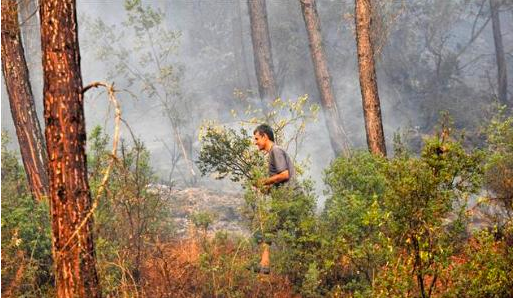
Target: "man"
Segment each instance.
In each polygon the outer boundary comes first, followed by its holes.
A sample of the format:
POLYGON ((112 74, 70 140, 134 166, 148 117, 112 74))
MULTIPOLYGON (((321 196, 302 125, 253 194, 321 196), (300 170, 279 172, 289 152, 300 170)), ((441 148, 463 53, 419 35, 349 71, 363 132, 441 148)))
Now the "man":
MULTIPOLYGON (((264 185, 271 187, 280 187, 286 185, 291 185, 295 179, 295 171, 294 166, 288 154, 274 143, 274 134, 272 128, 266 124, 261 124, 253 132, 255 143, 259 150, 264 151, 268 154, 269 166, 268 164, 269 177, 260 182, 264 185)), ((269 247, 270 243, 262 242, 263 251, 260 263, 260 273, 269 274, 270 270, 270 256, 269 247)))
POLYGON ((259 150, 264 151, 269 154, 269 177, 261 182, 265 185, 272 186, 282 186, 295 179, 295 170, 292 162, 285 150, 274 144, 274 134, 272 128, 266 124, 261 124, 253 131, 255 143, 259 150))

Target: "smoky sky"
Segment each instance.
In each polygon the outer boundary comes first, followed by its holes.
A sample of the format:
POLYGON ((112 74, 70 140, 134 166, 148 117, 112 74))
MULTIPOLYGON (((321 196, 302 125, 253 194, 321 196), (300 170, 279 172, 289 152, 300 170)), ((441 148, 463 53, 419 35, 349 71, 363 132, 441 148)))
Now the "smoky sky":
MULTIPOLYGON (((440 109, 447 108, 465 125, 466 119, 476 117, 482 112, 482 106, 491 103, 496 84, 496 66, 491 22, 485 23, 490 9, 480 1, 449 1, 441 0, 419 1, 384 1, 380 8, 387 13, 381 35, 386 37, 376 58, 379 88, 387 146, 390 153, 394 133, 401 129, 410 129, 420 134, 429 133, 440 109), (482 31, 459 56, 454 55, 468 43, 472 33, 484 24, 482 31), (446 69, 438 66, 447 65, 446 69)), ((149 5, 163 13, 163 25, 169 30, 180 32, 177 49, 173 56, 174 62, 183 68, 180 83, 180 95, 191 105, 185 132, 192 136, 190 140, 194 159, 200 147, 197 137, 197 129, 204 119, 216 119, 222 123, 234 123, 229 110, 243 110, 245 105, 234 97, 234 89, 252 90, 249 102, 258 102, 248 11, 246 1, 226 0, 164 0, 158 1, 143 1, 143 5, 149 5)), ((352 147, 364 149, 366 145, 354 32, 353 1, 343 0, 322 0, 317 3, 325 49, 339 110, 352 147)), ((314 104, 320 102, 308 46, 308 41, 299 3, 294 0, 267 0, 267 8, 274 67, 280 95, 284 99, 295 99, 306 93, 314 104)), ((140 93, 133 96, 122 92, 118 96, 125 118, 138 138, 142 140, 151 153, 153 168, 163 181, 169 180, 171 157, 166 147, 177 142, 158 102, 140 93)), ((116 87, 131 89, 122 77, 109 78, 114 63, 97 59, 98 48, 92 45, 89 25, 92 20, 99 20, 123 30, 127 15, 122 1, 97 1, 83 0, 77 2, 82 73, 84 85, 94 81, 114 80, 116 87)), ((318 193, 322 192, 322 170, 328 166, 333 157, 321 112, 319 121, 308 126, 306 139, 300 150, 300 159, 311 157, 310 170, 306 173, 317 182, 318 193)), ((85 105, 87 129, 101 124, 110 133, 113 128, 113 111, 109 110, 105 94, 94 90, 86 96, 85 105)), ((512 86, 513 14, 510 3, 505 3, 500 15, 503 41, 507 59, 509 86, 512 86)), ((27 53, 32 83, 38 110, 42 111, 42 84, 40 66, 40 52, 33 49, 27 53)), ((4 85, 2 95, 2 128, 14 133, 4 85)), ((222 188, 237 188, 231 183, 201 179, 200 185, 222 188)), ((37 38, 37 20, 25 24, 24 32, 32 30, 31 38, 37 38)), ((176 172, 175 180, 180 185, 185 183, 176 172)), ((129 140, 129 132, 123 127, 122 136, 129 140)), ((124 43, 129 50, 131 43, 129 35, 124 43)))

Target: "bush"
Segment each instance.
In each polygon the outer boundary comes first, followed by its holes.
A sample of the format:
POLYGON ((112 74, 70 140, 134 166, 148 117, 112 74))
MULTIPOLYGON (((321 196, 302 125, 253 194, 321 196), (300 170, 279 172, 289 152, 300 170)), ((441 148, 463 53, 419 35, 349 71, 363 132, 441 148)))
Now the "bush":
POLYGON ((449 257, 461 250, 466 236, 466 209, 468 197, 478 192, 480 186, 482 153, 478 151, 467 153, 463 148, 461 140, 450 139, 448 128, 442 128, 442 134, 425 140, 425 144, 419 157, 413 156, 404 150, 395 150, 399 154, 388 160, 373 156, 366 152, 356 152, 347 158, 341 157, 334 161, 326 172, 325 181, 329 188, 329 196, 322 215, 323 231, 327 237, 323 246, 326 275, 325 285, 329 291, 336 289, 347 291, 353 295, 376 296, 392 296, 405 291, 425 297, 431 296, 437 289, 437 279, 449 264, 449 257))
POLYGON ((367 152, 354 152, 350 158, 337 158, 326 171, 324 180, 328 188, 328 197, 321 217, 323 228, 323 262, 326 275, 325 288, 330 289, 338 285, 345 284, 342 289, 357 292, 366 292, 374 282, 376 270, 386 262, 390 253, 391 241, 387 234, 389 213, 384 209, 383 198, 387 184, 385 173, 386 159, 374 156, 367 152))
MULTIPOLYGON (((133 146, 128 146, 125 141, 121 140, 115 163, 107 184, 106 189, 99 201, 98 207, 95 212, 96 246, 98 261, 99 274, 102 285, 102 289, 106 295, 121 295, 121 293, 137 293, 138 289, 144 281, 141 279, 144 257, 152 249, 156 241, 170 241, 173 235, 173 224, 171 214, 171 207, 166 197, 161 195, 158 189, 150 188, 158 181, 149 163, 150 154, 139 140, 134 140, 133 146)), ((100 127, 96 127, 91 132, 89 142, 89 179, 93 198, 95 198, 103 176, 103 171, 111 160, 108 136, 103 133, 100 127)))
MULTIPOLYGON (((493 205, 498 205, 501 210, 510 221, 513 217, 513 116, 507 117, 504 110, 500 109, 496 115, 492 119, 487 129, 488 153, 485 168, 485 185, 491 193, 491 197, 493 205)), ((504 225, 504 220, 499 220, 498 225, 504 225)))
POLYGON ((1 200, 2 214, 1 224, 2 228, 2 294, 7 296, 40 297, 52 297, 53 280, 51 246, 51 234, 49 218, 49 207, 47 202, 37 202, 31 194, 23 167, 20 164, 15 152, 8 149, 9 138, 6 132, 2 132, 2 156, 1 160, 2 184, 1 200))
MULTIPOLYGON (((513 297, 513 281, 510 276, 513 276, 513 247, 503 240, 496 241, 492 233, 485 231, 479 231, 465 246, 464 254, 462 258, 451 273, 453 284, 448 290, 450 297, 513 297)), ((509 233, 513 233, 513 225, 510 221, 507 227, 509 233)))
POLYGON ((231 180, 235 182, 253 179, 252 174, 255 168, 264 166, 264 159, 258 153, 252 144, 252 137, 246 129, 241 128, 238 134, 234 129, 219 127, 205 126, 201 135, 202 145, 197 164, 202 174, 217 173, 216 179, 222 179, 228 176, 231 180))

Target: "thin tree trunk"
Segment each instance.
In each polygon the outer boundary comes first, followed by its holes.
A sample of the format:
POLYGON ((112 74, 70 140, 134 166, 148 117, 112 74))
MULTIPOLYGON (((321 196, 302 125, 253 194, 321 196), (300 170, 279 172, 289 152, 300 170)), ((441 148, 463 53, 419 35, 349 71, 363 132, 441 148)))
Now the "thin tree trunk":
MULTIPOLYGON (((239 10, 234 6, 234 11, 231 17, 232 41, 232 46, 234 54, 233 61, 235 72, 235 86, 238 88, 244 88, 243 85, 244 85, 242 75, 243 72, 241 68, 242 68, 241 40, 242 35, 238 31, 237 26, 238 28, 237 19, 239 14, 239 10)), ((237 2, 236 4, 238 4, 238 0, 237 2)))
POLYGON ((251 35, 252 39, 256 75, 259 87, 259 94, 262 100, 267 101, 271 101, 277 99, 277 90, 272 59, 272 55, 270 38, 267 19, 266 4, 266 0, 248 0, 248 7, 250 18, 251 35))
POLYGON ((319 18, 317 12, 315 0, 300 0, 303 15, 308 35, 310 51, 315 73, 317 84, 321 98, 321 104, 323 109, 330 140, 333 149, 336 155, 344 154, 348 155, 348 141, 345 135, 342 127, 342 123, 334 95, 326 57, 324 52, 319 18))
POLYGON ((95 266, 96 264, 93 238, 92 234, 93 226, 92 217, 86 217, 91 210, 91 196, 88 182, 85 150, 86 136, 83 101, 76 9, 75 0, 43 0, 40 7, 41 25, 41 40, 43 59, 44 87, 45 134, 49 159, 50 201, 52 228, 52 239, 57 297, 100 297, 101 293, 95 266), (75 238, 71 236, 81 226, 75 238), (81 225, 85 218, 88 218, 85 224, 81 225))
POLYGON ((373 45, 371 39, 371 25, 372 7, 371 0, 355 0, 355 12, 356 38, 359 68, 359 72, 360 84, 365 122, 367 141, 370 152, 378 155, 386 156, 386 147, 383 129, 380 102, 375 69, 373 45))
MULTIPOLYGON (((40 32, 39 7, 38 0, 18 0, 19 6, 19 20, 22 39, 27 65, 29 72, 30 80, 36 108, 38 115, 42 115, 43 111, 43 106, 42 93, 43 95, 41 45, 40 32)), ((38 120, 42 120, 39 116, 38 120)))
POLYGON ((38 8, 38 0, 23 0, 19 1, 19 15, 21 27, 21 31, 22 39, 27 59, 27 63, 30 73, 34 67, 40 72, 41 64, 41 57, 40 53, 41 49, 39 36, 40 32, 38 16, 37 12, 38 8))
POLYGON ((243 70, 246 82, 247 89, 251 89, 251 84, 252 86, 251 80, 250 69, 248 59, 246 43, 244 36, 245 36, 242 14, 243 12, 243 7, 240 3, 240 0, 239 0, 238 7, 238 16, 239 28, 239 32, 241 39, 241 52, 242 56, 243 70))
POLYGON ((237 80, 239 85, 238 87, 244 90, 248 89, 250 86, 250 82, 248 69, 245 57, 245 44, 244 44, 241 13, 241 7, 240 0, 236 0, 236 3, 234 9, 234 15, 232 18, 233 42, 234 49, 235 55, 235 60, 237 72, 237 80))
POLYGON ((502 36, 500 24, 499 10, 500 2, 499 0, 490 0, 491 13, 493 34, 495 46, 496 59, 498 74, 497 78, 498 82, 498 97, 499 101, 503 104, 507 104, 507 73, 506 62, 503 44, 502 40, 502 36))
POLYGON ((26 62, 23 47, 21 40, 18 16, 17 1, 13 0, 6 0, 1 3, 2 34, 1 32, 2 50, 2 69, 6 85, 12 115, 18 140, 23 163, 24 167, 33 196, 39 201, 43 200, 48 194, 48 183, 47 166, 48 160, 44 146, 44 141, 42 131, 38 120, 26 62))

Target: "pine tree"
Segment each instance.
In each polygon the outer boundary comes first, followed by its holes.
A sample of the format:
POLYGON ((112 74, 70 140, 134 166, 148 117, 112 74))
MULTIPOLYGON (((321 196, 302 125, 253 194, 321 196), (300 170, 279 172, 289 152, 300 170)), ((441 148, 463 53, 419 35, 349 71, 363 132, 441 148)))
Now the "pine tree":
POLYGON ((355 11, 356 37, 359 71, 360 84, 367 140, 369 150, 374 154, 386 156, 386 148, 381 113, 381 109, 377 83, 374 59, 374 51, 371 36, 372 0, 355 0, 355 11))
POLYGON ((13 0, 2 1, 1 7, 2 31, 1 35, 2 47, 2 68, 9 100, 12 116, 17 135, 22 159, 24 167, 33 196, 39 201, 44 199, 48 194, 48 187, 47 165, 48 161, 42 132, 35 108, 34 99, 30 82, 29 74, 20 33, 20 29, 18 17, 18 6, 17 1, 13 0))
POLYGON ((52 239, 57 297, 100 297, 101 293, 96 268, 96 262, 93 238, 93 225, 91 213, 91 196, 88 182, 85 150, 86 136, 84 113, 77 24, 76 5, 74 0, 43 0, 40 5, 41 27, 41 40, 43 60, 44 86, 45 133, 49 158, 50 201, 52 229, 52 239))

